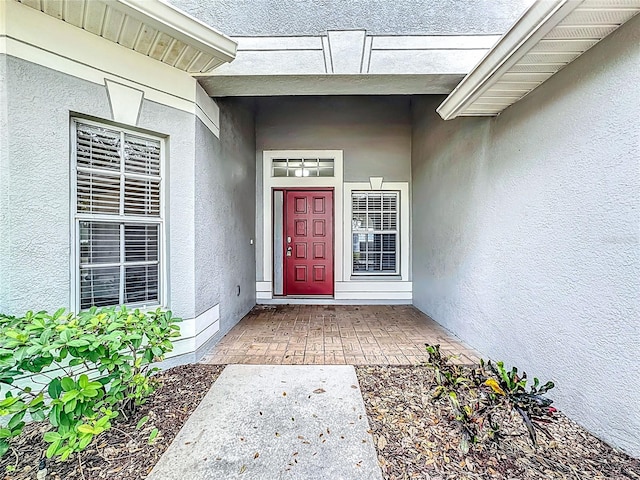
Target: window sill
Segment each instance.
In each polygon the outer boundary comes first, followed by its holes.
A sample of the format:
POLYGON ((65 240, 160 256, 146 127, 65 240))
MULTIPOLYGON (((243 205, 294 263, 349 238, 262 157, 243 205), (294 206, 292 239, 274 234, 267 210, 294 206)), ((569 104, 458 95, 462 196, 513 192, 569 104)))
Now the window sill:
MULTIPOLYGON (((113 308, 118 309, 124 306, 130 311, 138 310, 143 313, 148 313, 153 312, 159 308, 164 311, 170 310, 165 306, 159 304, 139 305, 130 305, 126 304, 122 305, 118 304, 119 305, 113 305, 98 307, 97 306, 98 310, 105 308, 113 308)), ((88 308, 78 310, 81 312, 86 312, 90 310, 88 308)))
POLYGON ((372 275, 351 275, 350 278, 351 281, 357 280, 358 281, 402 281, 402 276, 397 274, 393 274, 385 275, 384 274, 380 275, 370 274, 372 275))

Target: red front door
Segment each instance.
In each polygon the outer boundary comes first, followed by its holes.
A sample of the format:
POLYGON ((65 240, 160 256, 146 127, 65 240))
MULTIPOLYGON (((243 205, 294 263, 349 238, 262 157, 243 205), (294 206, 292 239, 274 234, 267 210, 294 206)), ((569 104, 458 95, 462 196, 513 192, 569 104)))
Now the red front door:
POLYGON ((334 295, 333 250, 333 190, 286 190, 285 194, 284 271, 284 295, 334 295))

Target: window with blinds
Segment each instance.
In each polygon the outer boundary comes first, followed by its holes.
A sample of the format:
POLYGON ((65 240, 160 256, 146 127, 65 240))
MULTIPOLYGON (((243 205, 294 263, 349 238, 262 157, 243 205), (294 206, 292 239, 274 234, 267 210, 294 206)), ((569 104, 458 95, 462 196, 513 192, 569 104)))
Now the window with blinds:
POLYGON ((94 306, 108 306, 124 304, 135 306, 161 304, 161 298, 162 181, 162 140, 144 135, 81 120, 74 120, 75 203, 78 263, 78 282, 79 309, 85 309, 94 306))
POLYGON ((399 273, 399 227, 398 223, 399 215, 399 192, 389 191, 367 191, 365 192, 352 192, 352 274, 357 275, 390 275, 399 273))

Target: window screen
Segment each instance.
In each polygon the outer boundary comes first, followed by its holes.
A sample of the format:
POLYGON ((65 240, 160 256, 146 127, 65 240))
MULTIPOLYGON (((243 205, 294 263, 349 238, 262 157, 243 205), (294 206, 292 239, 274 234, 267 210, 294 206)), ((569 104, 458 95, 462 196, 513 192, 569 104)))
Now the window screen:
POLYGON ((399 198, 399 193, 387 191, 352 192, 352 266, 354 275, 363 274, 398 274, 399 244, 398 210, 399 198))
POLYGON ((161 206, 162 140, 131 133, 114 128, 76 121, 75 126, 76 207, 79 306, 82 310, 94 306, 106 306, 123 304, 143 305, 160 303, 160 258, 162 231, 161 206))

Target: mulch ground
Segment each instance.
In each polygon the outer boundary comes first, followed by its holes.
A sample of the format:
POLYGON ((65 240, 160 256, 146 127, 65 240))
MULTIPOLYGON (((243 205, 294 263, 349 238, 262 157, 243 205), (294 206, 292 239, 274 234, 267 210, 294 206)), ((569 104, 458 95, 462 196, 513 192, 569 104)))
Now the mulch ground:
MULTIPOLYGON (((470 479, 515 480, 569 479, 574 480, 640 480, 640 462, 613 449, 561 414, 547 427, 552 439, 539 435, 539 444, 534 450, 518 417, 514 417, 505 430, 506 437, 500 442, 476 446, 464 457, 459 449, 460 430, 451 417, 445 400, 432 400, 434 381, 432 371, 427 367, 363 366, 356 369, 385 480, 461 480, 470 479)), ((129 419, 118 419, 111 430, 103 434, 78 457, 74 457, 67 462, 47 461, 47 480, 138 480, 146 477, 225 366, 196 364, 177 367, 158 374, 162 387, 129 419), (142 428, 136 429, 137 422, 146 415, 149 419, 142 428), (149 444, 149 435, 156 427, 160 434, 149 444)), ((43 426, 33 424, 26 427, 24 433, 13 445, 13 449, 0 460, 0 480, 34 480, 47 445, 41 440, 43 426), (16 470, 7 473, 7 466, 16 470)))
MULTIPOLYGON (((65 462, 50 460, 46 462, 47 480, 139 480, 146 477, 178 432, 184 423, 200 402, 224 367, 211 365, 194 364, 176 367, 160 373, 157 377, 162 386, 128 419, 118 418, 111 429, 98 437, 79 457, 75 456, 65 462), (137 422, 145 416, 150 418, 140 429, 136 429, 137 422), (149 444, 149 436, 156 427, 159 431, 158 436, 149 444)), ((42 440, 43 426, 36 424, 27 426, 12 448, 0 461, 0 478, 7 480, 28 480, 35 479, 44 452, 48 445, 42 440), (14 472, 7 472, 7 466, 16 468, 14 472)))
MULTIPOLYGON (((520 419, 516 415, 507 420, 506 437, 498 443, 475 446, 465 457, 459 450, 460 429, 450 416, 447 399, 431 400, 434 383, 433 372, 425 366, 406 367, 364 366, 356 368, 384 477, 388 480, 412 479, 433 480, 495 479, 500 480, 560 479, 583 480, 615 479, 640 480, 640 462, 610 447, 561 414, 556 414, 557 419, 546 426, 552 438, 539 435, 537 448, 533 448, 520 419)), ((548 396, 553 399, 553 389, 548 396)))

